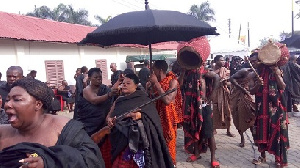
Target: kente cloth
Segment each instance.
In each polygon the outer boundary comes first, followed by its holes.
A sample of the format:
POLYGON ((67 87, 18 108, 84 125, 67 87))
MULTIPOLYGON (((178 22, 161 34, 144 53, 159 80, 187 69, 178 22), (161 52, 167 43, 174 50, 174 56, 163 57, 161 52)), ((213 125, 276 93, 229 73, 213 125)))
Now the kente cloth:
MULTIPOLYGON (((111 103, 110 99, 105 100, 105 101, 98 104, 93 104, 89 102, 89 101, 82 97, 81 96, 78 102, 78 116, 77 120, 82 122, 84 125, 86 132, 87 130, 88 135, 92 135, 94 133, 98 131, 105 126, 106 122, 105 122, 107 114, 110 111, 111 103)), ((99 89, 97 96, 102 96, 108 93, 110 89, 105 85, 102 84, 99 89)))
POLYGON ((215 89, 212 96, 213 108, 213 123, 214 129, 226 129, 230 127, 231 113, 231 112, 229 104, 229 90, 227 86, 227 85, 224 84, 227 80, 229 78, 229 74, 228 70, 224 67, 222 67, 218 70, 214 72, 220 76, 220 83, 219 87, 215 89))
POLYGON ((266 66, 262 66, 262 67, 258 69, 258 73, 265 83, 261 86, 256 94, 255 93, 256 117, 255 126, 253 131, 255 143, 258 144, 258 149, 260 152, 267 151, 271 154, 275 154, 275 160, 283 166, 287 166, 287 149, 289 148, 288 131, 288 120, 285 106, 282 101, 282 92, 284 91, 279 89, 275 76, 271 69, 266 66))
POLYGON ((201 75, 199 70, 190 70, 186 71, 186 72, 183 85, 185 93, 184 92, 185 97, 183 105, 184 120, 183 124, 184 138, 184 146, 187 153, 191 154, 195 154, 195 146, 199 144, 200 138, 200 132, 202 127, 203 119, 202 113, 201 92, 201 75))
MULTIPOLYGON (((176 147, 177 127, 177 123, 179 123, 182 121, 179 121, 180 116, 182 116, 182 100, 180 88, 179 84, 175 75, 173 72, 168 72, 170 73, 167 73, 165 78, 160 81, 161 88, 165 91, 163 92, 165 92, 169 90, 170 83, 172 80, 176 80, 177 84, 177 93, 175 97, 175 101, 173 101, 168 105, 167 105, 161 100, 157 100, 156 103, 156 108, 160 117, 162 126, 163 128, 163 134, 168 146, 170 154, 175 165, 176 163, 176 147)), ((157 92, 155 90, 156 94, 154 95, 158 96, 157 92)))
MULTIPOLYGON (((142 117, 141 120, 144 126, 145 133, 149 143, 149 149, 144 149, 145 163, 145 168, 157 168, 155 167, 164 168, 170 168, 174 167, 172 160, 170 156, 166 142, 163 136, 162 128, 160 119, 157 111, 153 103, 151 103, 141 108, 142 117)), ((135 92, 127 96, 121 97, 118 98, 115 103, 115 107, 111 115, 112 116, 119 116, 138 107, 146 102, 150 101, 146 93, 140 90, 136 90, 135 92)), ((128 133, 125 136, 125 132, 118 129, 115 126, 111 131, 110 135, 112 148, 112 162, 114 162, 119 154, 122 153, 129 144, 128 133)))
POLYGON ((124 155, 126 155, 126 153, 128 149, 129 148, 125 148, 116 158, 113 163, 112 168, 139 168, 139 167, 132 157, 129 159, 124 158, 124 155))
MULTIPOLYGON (((230 96, 230 105, 233 121, 234 124, 238 131, 242 133, 246 131, 246 130, 254 125, 255 119, 255 105, 254 98, 248 93, 244 93, 241 89, 236 86, 232 85, 232 88, 230 96)), ((245 78, 241 79, 237 79, 237 82, 239 85, 247 90, 249 90, 248 85, 249 78, 245 78)))
POLYGON ((98 144, 98 145, 100 148, 101 153, 105 164, 105 168, 112 168, 111 155, 111 144, 109 135, 108 135, 104 137, 104 142, 102 144, 98 144))
POLYGON ((0 153, 0 168, 18 168, 23 164, 18 161, 27 157, 26 155, 27 153, 31 154, 35 153, 42 157, 44 164, 44 168, 93 168, 104 168, 104 163, 99 149, 95 143, 91 139, 87 134, 83 128, 83 125, 79 122, 74 120, 70 120, 64 127, 60 135, 59 135, 57 143, 53 146, 49 147, 44 146, 40 144, 34 143, 23 142, 3 149, 0 153))
POLYGON ((290 104, 287 104, 287 109, 290 113, 292 105, 292 104, 300 102, 300 66, 296 63, 289 61, 286 65, 282 66, 281 69, 283 72, 283 79, 286 85, 285 92, 284 90, 284 95, 286 99, 287 100, 291 99, 290 104))

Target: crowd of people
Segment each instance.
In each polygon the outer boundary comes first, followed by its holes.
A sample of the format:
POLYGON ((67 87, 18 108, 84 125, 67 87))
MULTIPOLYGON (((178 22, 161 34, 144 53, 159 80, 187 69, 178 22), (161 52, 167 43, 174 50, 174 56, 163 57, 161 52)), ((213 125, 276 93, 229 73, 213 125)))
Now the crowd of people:
POLYGON ((151 72, 149 62, 145 60, 144 65, 137 76, 132 66, 123 71, 119 70, 114 62, 110 66, 112 73, 110 86, 102 84, 102 72, 100 68, 78 68, 74 77, 76 84, 75 96, 70 95, 68 83, 63 79, 62 85, 58 88, 67 104, 69 110, 73 112, 73 104, 75 103, 73 120, 59 115, 51 115, 54 108, 54 100, 53 91, 44 83, 34 79, 36 71, 31 73, 25 78, 21 67, 12 66, 6 71, 7 82, 0 84, 0 118, 0 163, 2 167, 77 167, 136 168, 149 167, 169 168, 176 167, 176 143, 178 127, 182 127, 184 132, 184 149, 189 155, 186 162, 193 162, 200 158, 200 154, 205 153, 209 147, 211 154, 211 167, 216 168, 221 166, 216 157, 216 143, 214 137, 218 129, 226 129, 228 138, 236 137, 231 131, 231 122, 239 132, 241 140, 240 147, 245 147, 244 131, 250 129, 261 156, 253 159, 253 164, 258 164, 266 162, 266 151, 274 155, 276 167, 282 167, 287 166, 287 150, 289 146, 287 109, 297 111, 297 105, 300 99, 299 80, 300 66, 296 63, 297 57, 293 55, 285 66, 271 66, 260 63, 257 49, 244 61, 239 57, 233 57, 231 62, 221 55, 216 56, 213 61, 207 64, 206 60, 210 54, 204 54, 209 44, 205 37, 200 37, 201 47, 194 46, 187 43, 178 48, 178 52, 187 47, 193 48, 193 54, 201 55, 203 63, 201 67, 196 68, 180 67, 179 63, 174 63, 172 71, 168 71, 169 65, 163 60, 154 61, 151 72), (93 141, 91 137, 102 135, 99 142, 93 141), (164 96, 153 103, 148 103, 153 99, 164 94, 164 96))

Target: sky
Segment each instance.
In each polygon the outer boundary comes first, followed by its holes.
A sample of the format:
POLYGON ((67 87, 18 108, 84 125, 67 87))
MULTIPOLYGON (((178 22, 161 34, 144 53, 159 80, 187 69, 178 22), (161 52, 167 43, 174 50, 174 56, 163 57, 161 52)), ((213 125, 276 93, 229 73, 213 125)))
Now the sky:
MULTIPOLYGON (((228 36, 228 19, 231 19, 231 38, 238 40, 239 29, 241 24, 241 35, 247 35, 247 24, 249 21, 250 29, 251 48, 255 48, 260 44, 259 40, 265 38, 265 37, 270 38, 280 39, 279 34, 282 32, 291 32, 292 28, 292 4, 293 0, 208 0, 215 12, 216 22, 210 22, 211 25, 217 28, 217 32, 222 36, 228 36)), ((59 3, 63 3, 67 5, 72 5, 76 10, 81 9, 86 9, 89 13, 89 20, 95 23, 94 15, 98 15, 104 18, 110 16, 114 17, 122 13, 139 10, 144 10, 144 0, 49 0, 45 1, 39 0, 10 0, 8 1, 0 0, 1 4, 0 7, 0 11, 12 13, 23 14, 34 10, 34 6, 38 7, 45 5, 52 9, 56 7, 59 3)), ((183 13, 187 13, 192 4, 198 5, 207 0, 148 0, 151 9, 170 10, 179 11, 183 13)), ((296 30, 300 30, 300 19, 294 19, 295 24, 294 29, 296 30)), ((295 4, 294 7, 295 14, 299 12, 300 5, 295 4)))

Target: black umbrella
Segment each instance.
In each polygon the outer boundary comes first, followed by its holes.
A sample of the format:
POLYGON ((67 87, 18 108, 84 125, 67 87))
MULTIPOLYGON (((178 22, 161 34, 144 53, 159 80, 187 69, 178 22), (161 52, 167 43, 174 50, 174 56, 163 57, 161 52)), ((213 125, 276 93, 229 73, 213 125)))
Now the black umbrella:
POLYGON ((151 44, 160 42, 171 41, 188 41, 194 38, 205 35, 217 35, 216 28, 211 26, 205 22, 199 20, 192 16, 182 13, 175 11, 157 10, 153 10, 147 9, 144 11, 138 11, 121 14, 115 17, 106 23, 97 28, 96 30, 91 33, 87 34, 86 38, 81 41, 80 44, 98 44, 101 46, 108 46, 116 44, 136 44, 149 45, 150 57, 150 65, 152 61, 152 53, 151 44))
POLYGON ((292 47, 300 49, 300 35, 294 35, 289 38, 287 38, 283 41, 280 43, 283 43, 287 45, 287 47, 290 47, 288 48, 292 47))

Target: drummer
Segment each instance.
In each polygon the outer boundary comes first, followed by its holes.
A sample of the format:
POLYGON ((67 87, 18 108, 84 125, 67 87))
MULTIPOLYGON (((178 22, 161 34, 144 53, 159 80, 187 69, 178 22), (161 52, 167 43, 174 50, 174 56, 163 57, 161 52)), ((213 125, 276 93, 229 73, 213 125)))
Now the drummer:
POLYGON ((282 103, 282 98, 280 95, 285 88, 285 84, 282 77, 282 74, 278 66, 268 66, 264 64, 258 64, 258 52, 254 52, 250 57, 250 61, 254 68, 257 68, 258 77, 255 73, 252 73, 249 86, 251 94, 255 94, 256 114, 256 120, 254 125, 253 136, 254 140, 258 147, 258 149, 262 155, 252 161, 255 164, 266 162, 266 151, 270 153, 275 155, 276 167, 280 167, 287 166, 287 149, 289 148, 288 131, 288 122, 286 117, 286 113, 284 105, 282 103))

